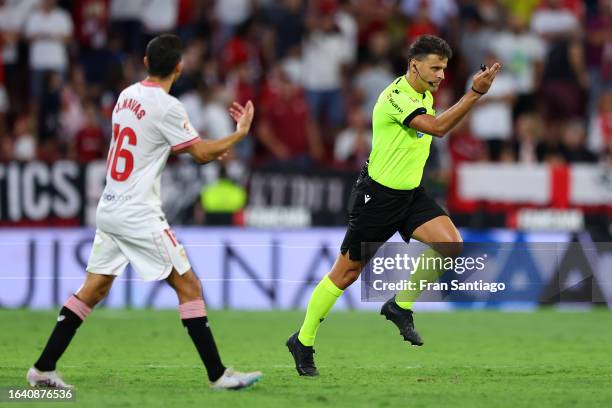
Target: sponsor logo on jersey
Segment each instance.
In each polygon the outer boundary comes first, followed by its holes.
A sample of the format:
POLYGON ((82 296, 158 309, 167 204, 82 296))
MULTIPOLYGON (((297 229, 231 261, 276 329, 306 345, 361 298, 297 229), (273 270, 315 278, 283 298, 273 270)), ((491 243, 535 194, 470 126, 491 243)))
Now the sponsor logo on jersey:
POLYGON ((387 99, 393 108, 394 108, 401 114, 405 112, 393 98, 391 94, 387 94, 387 99))
POLYGON ((113 193, 107 193, 103 195, 104 200, 109 201, 123 201, 121 202, 129 201, 133 198, 132 197, 131 195, 117 195, 113 193))

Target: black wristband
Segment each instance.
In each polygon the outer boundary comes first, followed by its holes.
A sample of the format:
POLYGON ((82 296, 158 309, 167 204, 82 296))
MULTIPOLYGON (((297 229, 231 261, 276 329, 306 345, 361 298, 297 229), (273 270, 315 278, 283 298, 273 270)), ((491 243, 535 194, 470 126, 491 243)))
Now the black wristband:
POLYGON ((483 92, 477 91, 472 85, 471 90, 474 92, 480 95, 485 95, 486 93, 487 92, 483 92))

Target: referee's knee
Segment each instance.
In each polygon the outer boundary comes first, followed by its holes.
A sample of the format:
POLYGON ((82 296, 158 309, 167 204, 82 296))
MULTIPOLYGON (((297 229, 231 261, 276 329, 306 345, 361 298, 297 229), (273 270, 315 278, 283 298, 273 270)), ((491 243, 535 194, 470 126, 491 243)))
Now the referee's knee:
POLYGON ((455 257, 459 256, 462 252, 463 248, 463 240, 457 230, 456 234, 451 234, 442 241, 433 244, 434 249, 444 257, 455 257))

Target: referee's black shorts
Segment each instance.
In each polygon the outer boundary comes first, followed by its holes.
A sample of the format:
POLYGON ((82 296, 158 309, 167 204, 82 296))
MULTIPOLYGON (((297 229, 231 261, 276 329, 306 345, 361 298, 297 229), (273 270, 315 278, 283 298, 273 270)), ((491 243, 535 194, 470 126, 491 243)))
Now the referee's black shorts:
POLYGON ((415 229, 431 219, 448 214, 428 195, 422 186, 411 190, 395 190, 382 185, 368 176, 366 163, 352 190, 348 203, 349 225, 341 247, 341 253, 345 255, 348 250, 350 260, 362 260, 367 262, 372 253, 363 257, 362 252, 362 243, 384 243, 398 231, 405 242, 409 241, 415 229))

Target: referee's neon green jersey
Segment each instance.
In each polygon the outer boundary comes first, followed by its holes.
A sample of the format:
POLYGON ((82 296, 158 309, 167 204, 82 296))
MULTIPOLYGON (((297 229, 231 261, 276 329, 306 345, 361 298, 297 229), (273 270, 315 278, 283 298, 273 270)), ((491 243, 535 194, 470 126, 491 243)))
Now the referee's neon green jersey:
POLYGON ((436 115, 433 106, 433 95, 428 91, 422 94, 415 91, 407 81, 404 75, 395 80, 381 93, 373 110, 372 119, 373 133, 372 150, 370 154, 368 171, 371 178, 377 182, 387 187, 400 190, 414 189, 420 185, 424 167, 429 155, 432 136, 418 131, 407 126, 414 117, 421 114, 436 115))

